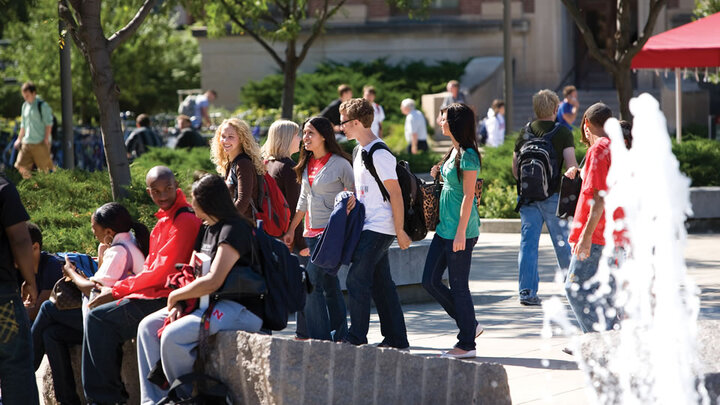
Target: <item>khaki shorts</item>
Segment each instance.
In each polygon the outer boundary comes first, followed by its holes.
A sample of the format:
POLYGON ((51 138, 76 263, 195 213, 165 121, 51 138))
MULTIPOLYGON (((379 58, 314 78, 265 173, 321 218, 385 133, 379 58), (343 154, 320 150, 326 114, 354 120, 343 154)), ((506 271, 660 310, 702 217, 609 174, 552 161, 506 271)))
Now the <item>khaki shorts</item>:
POLYGON ((45 143, 43 142, 37 144, 28 144, 22 143, 15 165, 18 170, 24 169, 28 171, 32 170, 33 162, 39 170, 46 172, 53 169, 53 165, 49 149, 45 143))

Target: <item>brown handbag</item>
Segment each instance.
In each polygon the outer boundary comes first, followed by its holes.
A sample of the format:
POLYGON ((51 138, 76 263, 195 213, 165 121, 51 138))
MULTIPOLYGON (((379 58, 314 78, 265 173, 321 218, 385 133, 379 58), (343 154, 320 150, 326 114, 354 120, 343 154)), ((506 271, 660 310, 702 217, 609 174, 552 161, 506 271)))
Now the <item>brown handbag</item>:
POLYGON ((63 277, 56 282, 50 295, 49 300, 54 303, 58 310, 68 310, 80 308, 82 304, 82 293, 73 281, 66 277, 63 277))
POLYGON ((439 197, 442 189, 442 185, 440 182, 440 176, 438 175, 433 183, 424 183, 421 188, 423 197, 423 208, 426 227, 428 231, 434 231, 439 223, 439 197))
POLYGON ((476 178, 475 189, 476 205, 479 209, 481 200, 483 187, 483 180, 482 178, 478 178, 477 180, 476 178))

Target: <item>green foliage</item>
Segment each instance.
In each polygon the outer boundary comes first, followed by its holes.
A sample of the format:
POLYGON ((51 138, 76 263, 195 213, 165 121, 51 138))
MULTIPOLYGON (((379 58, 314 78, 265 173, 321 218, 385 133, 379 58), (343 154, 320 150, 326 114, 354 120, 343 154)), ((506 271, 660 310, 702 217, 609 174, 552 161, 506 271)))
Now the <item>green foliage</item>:
MULTIPOLYGON (((720 12, 720 0, 695 0, 695 8, 693 12, 694 16, 698 19, 706 17, 716 13, 720 12)), ((720 83, 720 75, 716 73, 708 75, 708 79, 711 83, 716 84, 720 83)))
MULTIPOLYGON (((497 180, 493 180, 483 185, 483 194, 481 200, 481 204, 478 210, 480 218, 519 218, 519 214, 515 211, 516 199, 517 195, 515 186, 506 185, 497 180)), ((484 174, 481 177, 487 178, 484 174)))
MULTIPOLYGON (((97 244, 90 227, 90 218, 95 209, 113 200, 107 172, 102 171, 90 172, 79 170, 67 170, 59 169, 53 173, 47 174, 38 173, 28 180, 20 180, 16 172, 8 172, 9 177, 17 186, 24 204, 33 222, 37 223, 43 231, 45 249, 50 252, 67 251, 78 251, 96 255, 97 244)), ((129 188, 129 197, 122 202, 134 217, 151 229, 157 223, 154 214, 157 209, 145 190, 144 178, 150 168, 157 165, 165 165, 173 169, 182 188, 188 197, 195 170, 202 170, 214 173, 214 167, 209 158, 209 148, 195 148, 190 151, 157 148, 143 155, 131 165, 133 180, 129 188)))
MULTIPOLYGON (((401 121, 404 117, 400 111, 400 102, 405 98, 414 98, 418 104, 422 94, 443 92, 447 81, 461 77, 468 61, 457 62, 442 61, 431 66, 419 61, 390 64, 384 59, 378 59, 370 62, 356 61, 346 65, 335 62, 326 62, 319 64, 314 73, 303 73, 298 75, 296 86, 295 103, 299 108, 317 112, 321 110, 331 101, 337 98, 337 87, 343 83, 351 85, 355 97, 362 97, 362 88, 366 85, 373 85, 377 92, 376 102, 383 105, 388 121, 401 121)), ((283 84, 283 77, 280 73, 269 75, 259 81, 252 81, 245 85, 241 91, 241 102, 248 106, 257 106, 267 108, 276 108, 280 106, 283 84)))
MULTIPOLYGON (((120 109, 150 113, 173 110, 177 107, 176 88, 198 88, 200 59, 197 43, 188 33, 173 30, 168 7, 159 7, 147 17, 136 33, 113 52, 112 59, 115 80, 120 90, 120 109)), ((57 0, 39 0, 27 23, 12 22, 5 31, 5 38, 11 41, 10 45, 0 49, 0 59, 15 61, 15 66, 8 67, 6 74, 21 81, 32 80, 38 87, 38 92, 56 111, 60 111, 59 44, 72 47, 73 97, 73 108, 77 121, 88 124, 99 117, 98 107, 92 88, 91 76, 87 62, 68 36, 61 38, 58 32, 57 0)), ((122 1, 118 0, 103 1, 102 20, 104 30, 107 36, 121 28, 131 20, 141 5, 141 0, 122 1)), ((3 96, 0 100, 0 112, 14 116, 19 114, 22 100, 15 97, 7 99, 3 96)))
POLYGON ((693 139, 685 139, 680 143, 673 142, 672 150, 676 157, 680 163, 680 170, 689 177, 692 181, 691 185, 695 187, 704 186, 720 186, 720 153, 720 142, 708 139, 695 138, 693 139))

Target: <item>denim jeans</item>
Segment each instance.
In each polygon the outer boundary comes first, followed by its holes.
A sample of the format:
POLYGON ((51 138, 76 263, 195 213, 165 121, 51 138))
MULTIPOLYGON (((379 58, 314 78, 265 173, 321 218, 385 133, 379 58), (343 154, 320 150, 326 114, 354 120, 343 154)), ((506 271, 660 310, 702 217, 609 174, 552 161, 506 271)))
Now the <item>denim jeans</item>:
MULTIPOLYGON (((347 333, 347 312, 338 276, 328 274, 326 269, 317 266, 309 260, 306 268, 310 281, 313 286, 313 290, 307 297, 304 313, 308 337, 313 339, 330 340, 338 340, 347 333), (334 336, 330 333, 335 330, 334 336)), ((319 237, 305 238, 311 253, 319 241, 319 237)))
POLYGON ((396 288, 391 276, 388 255, 388 250, 395 236, 364 230, 361 235, 353 255, 347 278, 347 284, 351 325, 345 339, 349 343, 357 345, 366 344, 370 317, 371 297, 375 303, 381 326, 381 332, 384 338, 383 343, 396 348, 405 348, 409 347, 406 328, 403 314, 396 288))
POLYGON ((455 347, 468 351, 475 349, 475 331, 477 323, 475 318, 474 307, 469 288, 469 275, 473 250, 478 238, 466 239, 465 249, 453 253, 453 240, 445 239, 435 234, 429 249, 424 268, 422 282, 424 288, 438 301, 448 314, 455 320, 459 330, 457 337, 458 342, 455 347), (442 282, 442 276, 447 268, 448 272, 450 288, 446 287, 442 282))
POLYGON ((17 287, 16 282, 0 282, 0 381, 3 404, 27 404, 34 405, 39 403, 38 391, 33 366, 32 358, 33 354, 29 320, 17 287))
POLYGON ((58 404, 81 404, 80 399, 76 391, 76 383, 74 377, 69 350, 71 345, 82 345, 83 335, 83 320, 81 308, 69 310, 60 310, 49 300, 43 303, 31 328, 33 342, 35 371, 40 366, 43 357, 46 353, 53 376, 53 385, 58 404))
POLYGON ((545 200, 524 204, 520 207, 521 227, 521 240, 518 258, 519 274, 519 291, 528 290, 529 296, 533 297, 537 295, 539 282, 538 263, 538 248, 543 222, 547 225, 554 247, 559 267, 564 271, 568 269, 570 263, 571 249, 568 243, 568 228, 567 221, 559 219, 556 214, 559 195, 555 193, 545 200))
MULTIPOLYGON (((296 326, 295 337, 302 339, 308 339, 309 337, 305 315, 303 310, 296 312, 296 326)), ((306 268, 309 261, 309 256, 301 256, 297 250, 293 250, 293 254, 298 258, 300 265, 306 268)))
POLYGON ((84 392, 88 402, 107 403, 127 403, 128 396, 121 379, 120 371, 121 367, 121 347, 124 342, 136 337, 138 326, 144 317, 166 306, 166 298, 150 300, 142 299, 124 299, 108 303, 95 308, 89 312, 86 323, 84 333, 82 359, 82 376, 84 392))
POLYGON ((592 243, 589 257, 581 261, 576 255, 572 256, 569 270, 565 284, 566 295, 572 309, 584 333, 593 332, 598 328, 604 330, 611 330, 617 322, 617 312, 614 308, 613 298, 615 289, 614 280, 611 276, 609 281, 611 292, 606 296, 597 296, 600 285, 599 281, 588 282, 596 275, 604 246, 592 243), (603 329, 599 317, 604 317, 605 328, 603 329))

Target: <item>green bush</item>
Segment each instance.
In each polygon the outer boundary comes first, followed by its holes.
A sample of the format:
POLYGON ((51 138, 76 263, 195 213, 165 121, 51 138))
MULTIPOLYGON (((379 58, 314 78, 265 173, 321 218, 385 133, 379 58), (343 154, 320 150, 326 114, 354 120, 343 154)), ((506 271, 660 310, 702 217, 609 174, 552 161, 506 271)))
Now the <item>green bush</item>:
POLYGON ((720 142, 714 140, 697 138, 693 138, 679 143, 673 142, 672 150, 680 164, 680 170, 690 178, 694 187, 707 186, 720 186, 720 142))
POLYGON ((519 218, 519 214, 515 212, 516 200, 517 195, 515 186, 505 185, 498 181, 490 181, 483 185, 483 194, 481 200, 481 204, 478 211, 480 218, 519 218))
MULTIPOLYGON (((366 85, 373 85, 377 92, 377 102, 383 106, 388 120, 400 121, 403 117, 400 111, 400 102, 405 98, 413 98, 419 103, 422 94, 443 92, 448 80, 461 78, 468 61, 458 62, 442 61, 431 66, 419 61, 403 63, 394 65, 387 63, 386 59, 378 59, 370 62, 356 61, 346 65, 334 62, 321 63, 313 73, 302 73, 298 75, 295 91, 295 106, 315 112, 319 112, 331 101, 337 98, 337 86, 343 83, 349 84, 352 88, 355 97, 362 97, 362 88, 366 85)), ((267 75, 263 80, 249 82, 242 88, 240 96, 243 105, 254 107, 275 108, 280 106, 284 77, 280 74, 267 75)))

